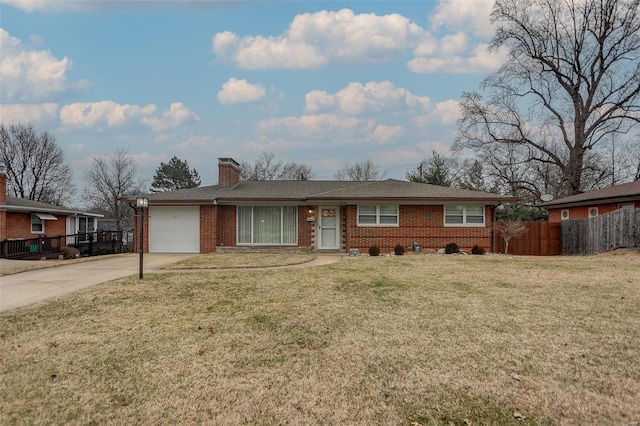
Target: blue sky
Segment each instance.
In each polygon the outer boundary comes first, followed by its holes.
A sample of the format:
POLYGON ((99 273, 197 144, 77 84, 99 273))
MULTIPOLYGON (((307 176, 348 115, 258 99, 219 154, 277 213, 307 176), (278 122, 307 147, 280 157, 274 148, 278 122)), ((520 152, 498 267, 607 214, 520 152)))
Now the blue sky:
POLYGON ((150 182, 158 165, 176 155, 198 170, 204 185, 217 183, 217 156, 252 162, 261 151, 273 152, 277 159, 311 164, 316 179, 330 179, 343 163, 371 159, 387 171, 387 177, 401 178, 434 150, 447 156, 455 135, 460 93, 477 89, 482 79, 505 59, 503 52, 489 53, 486 48, 493 32, 488 18, 492 2, 481 0, 312 2, 306 1, 215 2, 211 1, 98 1, 0 0, 0 117, 5 125, 25 121, 54 134, 81 188, 83 172, 96 156, 108 156, 116 148, 127 149, 137 162, 141 177, 150 182))

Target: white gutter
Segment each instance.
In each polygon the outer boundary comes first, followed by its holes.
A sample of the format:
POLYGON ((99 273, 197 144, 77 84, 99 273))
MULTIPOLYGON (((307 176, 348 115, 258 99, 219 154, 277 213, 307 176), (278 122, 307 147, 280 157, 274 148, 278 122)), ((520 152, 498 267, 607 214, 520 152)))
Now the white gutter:
POLYGON ((4 205, 0 205, 0 210, 12 211, 19 212, 33 212, 52 213, 64 215, 83 216, 101 218, 105 215, 94 213, 84 212, 72 210, 50 208, 32 207, 18 206, 4 205))

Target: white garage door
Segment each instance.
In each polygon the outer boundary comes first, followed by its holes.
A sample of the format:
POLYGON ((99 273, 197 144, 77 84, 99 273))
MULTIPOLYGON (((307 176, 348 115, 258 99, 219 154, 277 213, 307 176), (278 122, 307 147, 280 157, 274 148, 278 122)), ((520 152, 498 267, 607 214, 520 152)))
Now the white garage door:
POLYGON ((199 206, 158 206, 154 207, 149 207, 149 251, 152 253, 200 253, 200 241, 199 237, 200 229, 199 206))

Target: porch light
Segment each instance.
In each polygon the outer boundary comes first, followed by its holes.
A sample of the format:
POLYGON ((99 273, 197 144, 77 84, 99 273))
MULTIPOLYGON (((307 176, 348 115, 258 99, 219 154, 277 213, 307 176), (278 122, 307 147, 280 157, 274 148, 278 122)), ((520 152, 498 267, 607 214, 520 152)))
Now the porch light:
POLYGON ((148 199, 143 197, 140 197, 136 199, 136 206, 140 208, 144 208, 148 207, 148 199))

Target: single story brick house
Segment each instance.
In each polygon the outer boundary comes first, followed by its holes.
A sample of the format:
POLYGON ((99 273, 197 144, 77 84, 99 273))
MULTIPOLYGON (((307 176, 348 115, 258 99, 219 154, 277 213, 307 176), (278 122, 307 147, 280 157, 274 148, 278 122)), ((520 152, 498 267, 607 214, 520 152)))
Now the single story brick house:
POLYGON ((568 220, 583 219, 598 216, 619 209, 636 209, 640 208, 640 179, 636 181, 624 184, 616 185, 611 187, 553 200, 538 205, 545 208, 549 210, 549 222, 560 222, 564 220, 568 220))
POLYGON ((7 240, 30 239, 42 237, 50 237, 96 231, 97 218, 103 215, 79 211, 36 201, 8 196, 7 191, 7 177, 4 166, 0 164, 0 242, 7 240))
MULTIPOLYGON (((477 244, 489 251, 493 248, 492 232, 495 207, 500 203, 516 201, 511 197, 488 193, 389 179, 381 181, 354 182, 350 181, 240 181, 239 163, 230 158, 218 158, 219 185, 144 195, 149 205, 144 210, 144 250, 152 253, 175 252, 210 253, 221 247, 285 247, 316 251, 346 252, 352 249, 359 249, 366 254, 370 246, 377 245, 384 252, 391 252, 398 243, 406 247, 416 242, 425 248, 441 248, 450 242, 455 242, 463 249, 470 249, 477 244)), ((137 197, 127 197, 122 199, 135 207, 137 197)), ((138 219, 135 234, 139 235, 140 223, 138 219)))

